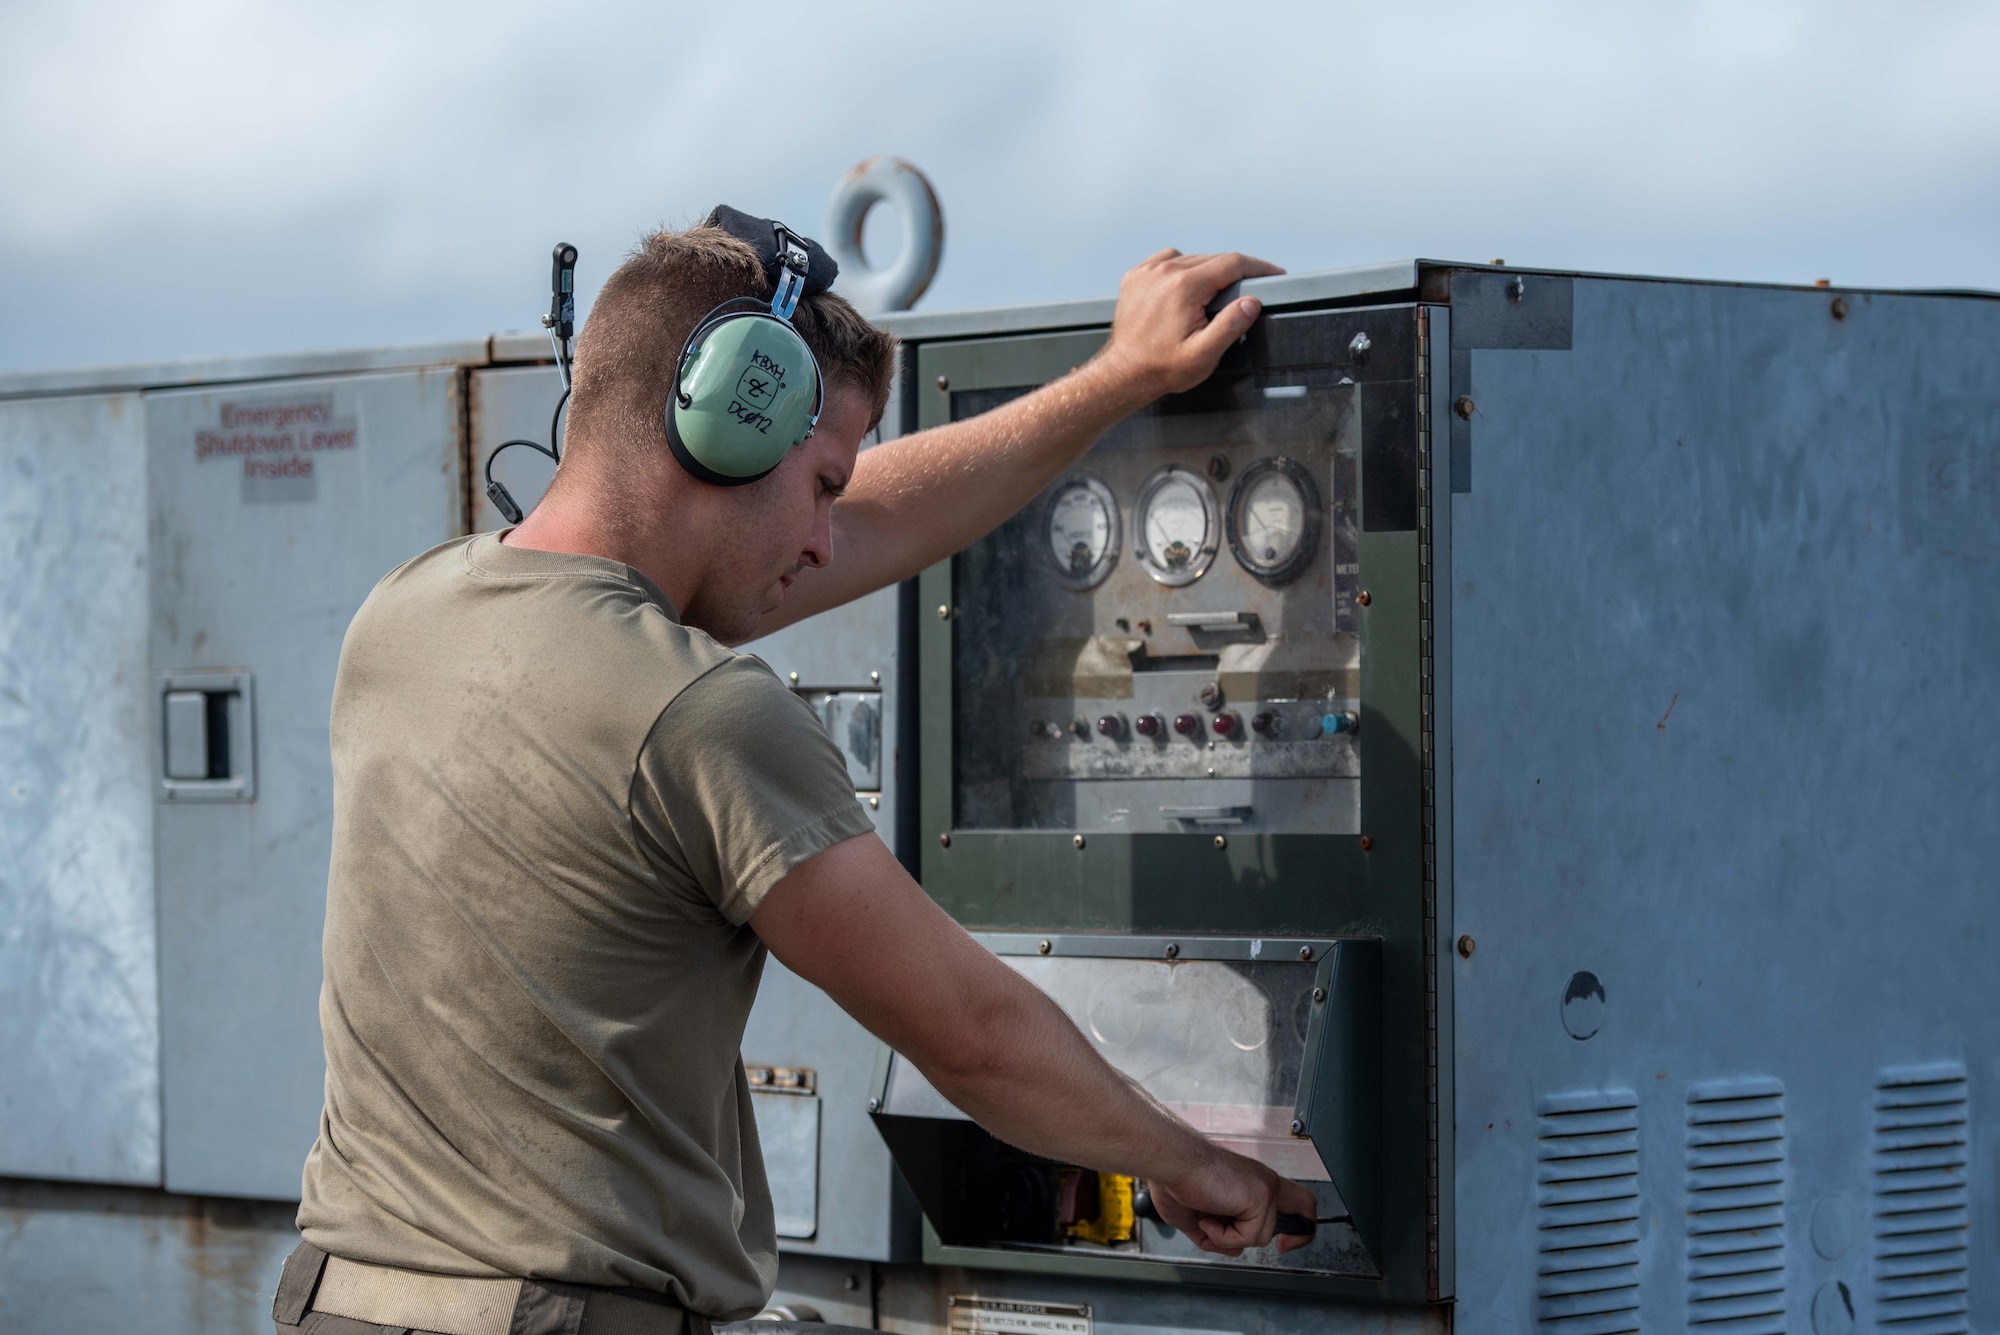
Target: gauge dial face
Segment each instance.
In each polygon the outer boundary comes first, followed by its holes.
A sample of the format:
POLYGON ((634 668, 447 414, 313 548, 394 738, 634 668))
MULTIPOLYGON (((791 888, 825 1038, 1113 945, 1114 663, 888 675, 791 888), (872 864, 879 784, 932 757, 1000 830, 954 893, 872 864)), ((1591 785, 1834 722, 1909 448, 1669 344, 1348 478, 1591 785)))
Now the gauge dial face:
POLYGON ((1229 546, 1237 560, 1249 572, 1265 582, 1278 583, 1294 578, 1309 563, 1316 548, 1321 524, 1317 489, 1308 471, 1287 458, 1267 458, 1253 463, 1240 475, 1227 512, 1229 546))
POLYGON ((1155 581, 1170 586, 1183 586, 1199 578, 1208 568, 1219 546, 1219 515, 1215 495, 1204 477, 1178 465, 1169 465, 1154 472, 1141 487, 1135 507, 1135 551, 1155 581))
POLYGON ((1044 530, 1046 548, 1061 580, 1072 588, 1087 589, 1101 583, 1115 563, 1118 554, 1119 514, 1116 501, 1108 487, 1095 476, 1085 475, 1064 482, 1051 497, 1046 510, 1044 530))

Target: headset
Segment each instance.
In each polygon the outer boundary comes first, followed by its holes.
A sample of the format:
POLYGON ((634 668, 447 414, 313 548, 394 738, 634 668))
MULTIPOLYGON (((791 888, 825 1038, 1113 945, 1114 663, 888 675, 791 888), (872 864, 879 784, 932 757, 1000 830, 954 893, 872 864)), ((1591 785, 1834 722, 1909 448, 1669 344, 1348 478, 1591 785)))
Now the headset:
MULTIPOLYGON (((801 299, 830 288, 839 267, 817 243, 772 220, 756 218, 722 204, 700 224, 719 228, 751 245, 773 286, 771 299, 744 296, 724 301, 699 319, 682 348, 662 418, 669 451, 686 472, 702 482, 722 486, 741 486, 768 476, 792 449, 812 437, 824 407, 824 380, 814 354, 791 321, 801 299)), ((552 417, 549 447, 527 440, 506 440, 485 461, 486 494, 509 523, 520 523, 524 515, 503 484, 492 478, 492 462, 504 448, 524 445, 560 464, 559 421, 570 391, 576 248, 562 242, 555 247, 551 310, 543 319, 555 350, 564 390, 552 417)))

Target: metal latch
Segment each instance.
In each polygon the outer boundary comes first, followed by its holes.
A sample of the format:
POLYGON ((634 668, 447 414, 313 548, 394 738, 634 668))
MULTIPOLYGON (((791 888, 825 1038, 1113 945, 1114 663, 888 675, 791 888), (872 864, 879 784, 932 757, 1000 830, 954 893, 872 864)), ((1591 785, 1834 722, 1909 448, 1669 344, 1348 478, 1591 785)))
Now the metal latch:
POLYGON ((162 687, 162 798, 174 802, 249 802, 255 798, 253 684, 250 672, 179 672, 164 675, 162 687))

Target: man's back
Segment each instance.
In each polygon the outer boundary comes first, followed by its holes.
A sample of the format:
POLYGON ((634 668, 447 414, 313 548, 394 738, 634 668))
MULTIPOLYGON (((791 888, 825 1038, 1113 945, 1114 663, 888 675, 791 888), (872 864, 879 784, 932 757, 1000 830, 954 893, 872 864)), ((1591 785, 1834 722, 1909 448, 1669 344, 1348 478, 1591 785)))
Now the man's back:
POLYGON ((872 828, 815 717, 762 666, 681 625, 663 594, 635 570, 602 558, 517 549, 484 535, 437 548, 386 577, 356 618, 343 650, 332 718, 336 805, 321 1010, 328 1055, 327 1111, 306 1169, 300 1222, 308 1241, 339 1257, 451 1274, 520 1276, 664 1291, 709 1316, 754 1311, 775 1277, 775 1237, 737 1047, 762 965, 761 946, 744 923, 771 885, 816 852, 872 828))

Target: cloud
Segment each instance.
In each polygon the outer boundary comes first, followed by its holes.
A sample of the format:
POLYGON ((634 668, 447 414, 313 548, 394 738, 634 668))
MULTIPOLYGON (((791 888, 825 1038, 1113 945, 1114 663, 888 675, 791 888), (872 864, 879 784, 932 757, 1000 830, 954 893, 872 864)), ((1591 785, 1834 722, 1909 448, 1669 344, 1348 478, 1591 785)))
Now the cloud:
POLYGON ((911 157, 937 181, 949 225, 944 265, 927 307, 1108 293, 1124 265, 1160 246, 1254 248, 1297 270, 1424 254, 1631 271, 1856 283, 2000 287, 2000 96, 1981 55, 2000 45, 2000 10, 1966 2, 1902 8, 1806 3, 1267 5, 1018 4, 1007 7, 769 3, 754 11, 660 4, 254 4, 239 0, 110 1, 0 11, 0 279, 16 297, 0 321, 0 368, 464 337, 529 324, 543 303, 547 248, 558 236, 580 245, 586 288, 651 224, 689 221, 721 198, 816 229, 831 185, 848 165, 876 151, 911 157))

